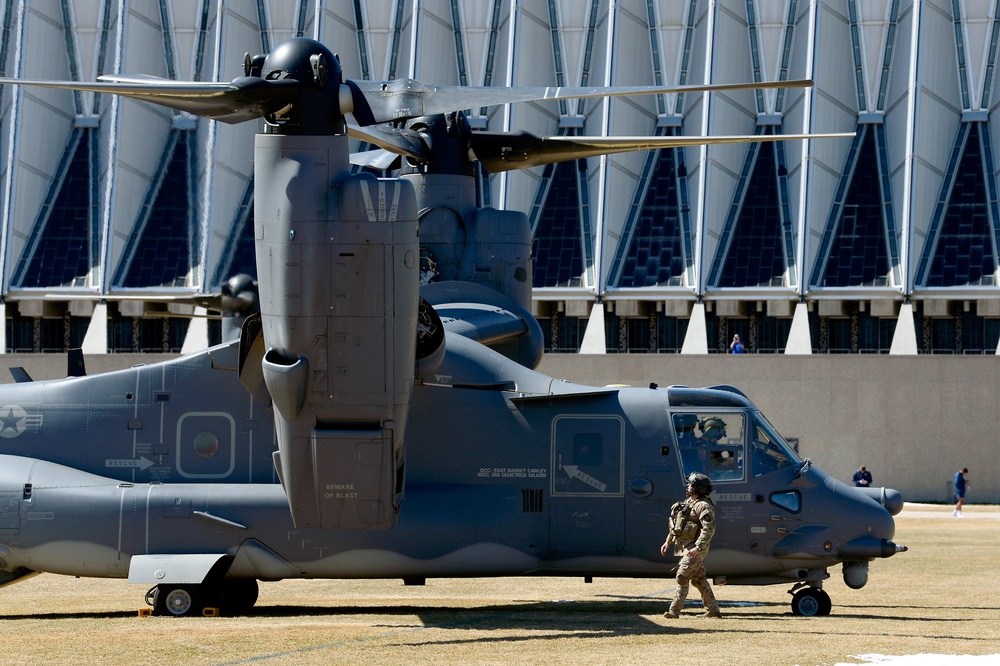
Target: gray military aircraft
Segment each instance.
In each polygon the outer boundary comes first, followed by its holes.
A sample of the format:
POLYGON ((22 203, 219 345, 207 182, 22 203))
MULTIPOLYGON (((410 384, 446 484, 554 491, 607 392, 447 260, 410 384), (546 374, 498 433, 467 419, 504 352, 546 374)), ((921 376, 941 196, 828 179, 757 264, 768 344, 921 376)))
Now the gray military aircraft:
MULTIPOLYGON (((793 613, 829 614, 832 602, 821 586, 838 563, 850 588, 866 585, 870 562, 906 549, 891 542, 902 497, 894 490, 849 488, 798 457, 749 399, 733 387, 587 387, 536 373, 541 334, 530 312, 530 237, 522 214, 477 208, 467 165, 470 155, 495 170, 623 150, 776 137, 544 138, 470 133, 457 109, 515 101, 677 92, 678 88, 462 88, 429 86, 410 80, 379 83, 344 80, 337 58, 317 41, 298 38, 246 62, 244 76, 229 83, 182 83, 146 77, 115 77, 94 83, 0 80, 5 83, 114 93, 229 122, 265 119, 255 150, 255 227, 260 313, 243 323, 240 338, 190 356, 106 374, 0 386, 0 586, 40 573, 122 578, 152 586, 146 598, 158 614, 185 615, 213 609, 242 612, 255 604, 259 581, 289 578, 399 578, 417 584, 429 577, 532 575, 671 577, 677 561, 658 554, 670 505, 682 495, 685 476, 697 470, 713 479, 719 526, 706 567, 717 582, 791 585, 793 613), (391 180, 350 171, 349 134, 406 157, 412 172, 391 180)), ((763 87, 740 85, 684 87, 686 91, 763 87)))

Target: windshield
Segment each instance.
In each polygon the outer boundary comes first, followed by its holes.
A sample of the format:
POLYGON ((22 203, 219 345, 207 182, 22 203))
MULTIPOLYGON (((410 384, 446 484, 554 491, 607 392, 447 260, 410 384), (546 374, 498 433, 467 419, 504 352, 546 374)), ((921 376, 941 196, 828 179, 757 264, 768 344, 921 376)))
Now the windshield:
POLYGON ((751 476, 756 477, 800 461, 798 457, 762 414, 758 412, 752 416, 751 445, 751 476))

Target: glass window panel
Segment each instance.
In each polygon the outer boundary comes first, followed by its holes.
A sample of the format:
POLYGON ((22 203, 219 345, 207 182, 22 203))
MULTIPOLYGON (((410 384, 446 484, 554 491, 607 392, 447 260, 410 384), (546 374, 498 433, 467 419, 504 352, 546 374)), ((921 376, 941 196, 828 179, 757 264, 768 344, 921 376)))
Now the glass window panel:
POLYGON ((744 476, 744 418, 742 414, 733 413, 683 412, 672 415, 679 454, 685 478, 693 472, 706 474, 713 482, 742 480, 744 476))
POLYGON ((827 262, 823 286, 847 287, 852 286, 879 286, 888 284, 889 265, 885 239, 883 205, 880 188, 880 179, 875 150, 875 132, 869 131, 865 135, 851 182, 844 203, 835 238, 827 262))
POLYGON ((57 195, 38 244, 20 286, 31 287, 86 286, 90 263, 90 227, 93 207, 90 195, 91 182, 90 155, 91 131, 84 131, 73 156, 65 178, 57 195))
POLYGON ((782 234, 780 216, 776 166, 773 146, 765 145, 760 147, 759 152, 735 228, 718 287, 782 286, 785 267, 785 260, 781 238, 782 234))
POLYGON ((954 182, 937 241, 937 245, 926 286, 993 285, 996 266, 992 245, 990 223, 987 210, 986 186, 977 124, 972 123, 964 151, 960 160, 954 182))
POLYGON ((681 242, 680 212, 678 204, 676 167, 673 149, 664 149, 659 151, 651 180, 640 211, 636 229, 625 259, 619 286, 626 287, 638 287, 664 285, 682 286, 685 268, 681 242))
POLYGON ((793 490, 789 491, 782 491, 774 493, 770 496, 770 503, 775 506, 793 513, 798 513, 801 509, 801 496, 798 490, 793 490))
POLYGON ((798 459, 774 428, 765 420, 761 413, 754 414, 751 444, 751 473, 754 478, 782 468, 798 459))
POLYGON ((143 230, 143 235, 131 260, 123 286, 136 288, 158 286, 184 286, 190 267, 190 225, 191 213, 189 183, 188 137, 183 132, 175 146, 174 151, 143 230))
POLYGON ((581 286, 584 271, 581 244, 580 198, 578 188, 578 161, 559 163, 555 168, 533 241, 534 270, 532 283, 536 287, 581 286))

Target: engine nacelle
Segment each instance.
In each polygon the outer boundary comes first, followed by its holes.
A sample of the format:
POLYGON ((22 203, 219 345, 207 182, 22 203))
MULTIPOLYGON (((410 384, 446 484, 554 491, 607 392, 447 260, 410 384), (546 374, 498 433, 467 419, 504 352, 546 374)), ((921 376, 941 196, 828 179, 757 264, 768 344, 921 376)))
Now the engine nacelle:
POLYGON ((397 179, 378 179, 368 174, 350 175, 344 158, 348 153, 346 136, 292 136, 269 134, 255 137, 255 232, 264 343, 263 378, 274 401, 278 442, 276 464, 297 528, 385 529, 396 525, 402 496, 404 426, 407 421, 414 372, 419 291, 416 201, 411 183, 397 179))

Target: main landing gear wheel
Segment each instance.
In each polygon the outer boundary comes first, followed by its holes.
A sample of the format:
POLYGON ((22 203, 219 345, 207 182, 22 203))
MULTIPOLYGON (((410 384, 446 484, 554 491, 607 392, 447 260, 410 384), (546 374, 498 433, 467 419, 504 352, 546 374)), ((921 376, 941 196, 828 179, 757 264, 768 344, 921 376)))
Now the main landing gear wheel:
POLYGON ((203 586, 203 598, 205 606, 217 606, 224 615, 235 615, 244 614, 250 611, 258 600, 259 588, 257 579, 250 579, 224 579, 211 584, 207 583, 203 586))
POLYGON ((823 589, 808 587, 795 592, 791 604, 793 614, 799 616, 825 616, 830 614, 832 607, 832 603, 830 597, 823 589))
POLYGON ((177 617, 202 614, 205 608, 216 608, 224 614, 231 615, 243 614, 251 611, 258 598, 259 588, 257 579, 226 579, 202 584, 158 585, 150 589, 146 595, 146 602, 152 606, 154 615, 164 615, 177 617))
POLYGON ((158 615, 168 615, 178 617, 202 613, 202 607, 199 602, 200 596, 200 585, 158 585, 153 592, 152 598, 154 613, 158 615))

